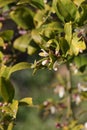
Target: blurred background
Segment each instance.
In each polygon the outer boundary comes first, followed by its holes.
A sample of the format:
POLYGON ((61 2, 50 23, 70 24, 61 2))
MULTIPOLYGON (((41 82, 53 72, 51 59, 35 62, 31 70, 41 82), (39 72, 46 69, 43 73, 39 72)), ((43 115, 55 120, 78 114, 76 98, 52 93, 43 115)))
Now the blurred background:
MULTIPOLYGON (((12 75, 11 79, 15 87, 15 92, 16 94, 15 99, 20 99, 26 97, 32 97, 33 101, 33 102, 35 105, 40 104, 44 103, 42 102, 48 99, 49 100, 53 100, 53 99, 57 100, 58 96, 53 93, 52 83, 55 81, 55 73, 52 71, 48 70, 44 69, 46 70, 40 70, 34 75, 32 75, 32 70, 25 70, 17 72, 12 75)), ((56 120, 55 122, 54 117, 48 118, 43 119, 43 118, 40 114, 40 110, 36 108, 33 108, 25 107, 24 106, 20 108, 19 109, 17 117, 17 121, 15 121, 15 125, 14 130, 45 130, 55 130, 56 128, 56 124, 55 126, 56 120)))

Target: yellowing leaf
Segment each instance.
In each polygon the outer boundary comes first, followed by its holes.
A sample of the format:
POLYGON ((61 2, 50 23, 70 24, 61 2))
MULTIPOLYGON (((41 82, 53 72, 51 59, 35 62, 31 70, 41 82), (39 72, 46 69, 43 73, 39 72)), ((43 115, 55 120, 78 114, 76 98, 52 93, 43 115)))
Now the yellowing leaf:
POLYGON ((74 32, 73 38, 71 43, 70 48, 69 54, 71 55, 75 54, 73 55, 78 55, 79 53, 80 52, 84 52, 82 51, 86 49, 86 45, 84 41, 80 40, 74 32))
POLYGON ((22 99, 21 99, 19 103, 21 104, 19 105, 27 105, 32 106, 33 104, 32 102, 32 98, 31 97, 27 97, 22 99))
POLYGON ((66 23, 64 27, 65 34, 65 38, 68 42, 70 44, 72 37, 72 23, 70 22, 68 23, 66 23))
POLYGON ((4 42, 2 38, 0 36, 0 47, 3 47, 4 46, 4 42))

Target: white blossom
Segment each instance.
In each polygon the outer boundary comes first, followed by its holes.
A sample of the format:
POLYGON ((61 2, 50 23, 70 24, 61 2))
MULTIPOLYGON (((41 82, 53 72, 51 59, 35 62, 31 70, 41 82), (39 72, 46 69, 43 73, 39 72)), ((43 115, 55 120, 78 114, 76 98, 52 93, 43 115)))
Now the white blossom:
POLYGON ((42 63, 43 66, 47 64, 48 62, 47 58, 46 60, 43 60, 42 63))
POLYGON ((58 70, 59 66, 58 61, 54 61, 56 62, 53 64, 53 70, 56 71, 58 70))
POLYGON ((65 92, 65 90, 63 86, 58 86, 54 89, 54 93, 58 94, 56 93, 58 93, 59 97, 62 98, 64 96, 65 92))

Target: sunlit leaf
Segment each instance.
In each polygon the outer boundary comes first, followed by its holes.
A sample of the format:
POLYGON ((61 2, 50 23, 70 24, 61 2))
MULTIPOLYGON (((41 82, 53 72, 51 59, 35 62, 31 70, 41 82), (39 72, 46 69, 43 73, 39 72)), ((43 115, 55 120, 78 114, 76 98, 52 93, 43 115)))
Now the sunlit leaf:
POLYGON ((12 122, 10 123, 9 124, 7 130, 12 130, 14 125, 14 123, 12 122))
POLYGON ((19 105, 27 105, 32 106, 33 105, 32 98, 28 97, 21 99, 19 103, 21 104, 19 105))
POLYGON ((14 48, 20 51, 25 52, 27 48, 29 43, 30 43, 31 39, 30 35, 28 34, 24 34, 26 35, 21 36, 14 41, 14 48))
POLYGON ((13 117, 15 120, 18 110, 18 104, 19 106, 18 100, 13 100, 12 105, 11 103, 10 107, 13 113, 13 117))
POLYGON ((29 55, 31 55, 35 53, 37 49, 35 48, 37 47, 34 47, 30 45, 29 45, 27 49, 29 51, 27 51, 29 55))
POLYGON ((0 47, 3 47, 4 45, 4 41, 0 36, 0 47))
POLYGON ((74 32, 72 40, 70 47, 70 55, 75 54, 73 55, 77 55, 81 52, 86 49, 86 45, 84 41, 80 40, 74 32))
POLYGON ((5 66, 7 65, 2 65, 1 69, 0 70, 0 77, 2 77, 7 78, 10 68, 10 67, 5 66))
POLYGON ((70 45, 72 38, 72 23, 70 22, 68 23, 66 23, 64 27, 65 34, 65 38, 70 45))
POLYGON ((12 67, 11 68, 8 74, 7 78, 8 78, 12 75, 11 74, 17 71, 25 69, 29 69, 31 66, 32 65, 26 62, 22 62, 20 63, 19 63, 15 65, 12 67))
POLYGON ((15 2, 15 0, 0 0, 0 8, 8 4, 15 2))

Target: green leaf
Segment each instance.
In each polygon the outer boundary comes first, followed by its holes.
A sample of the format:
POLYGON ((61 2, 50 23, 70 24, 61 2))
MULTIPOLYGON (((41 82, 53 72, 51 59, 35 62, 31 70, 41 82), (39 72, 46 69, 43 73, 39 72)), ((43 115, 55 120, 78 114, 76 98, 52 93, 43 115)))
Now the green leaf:
POLYGON ((14 125, 14 122, 10 122, 8 126, 7 130, 12 130, 14 125))
POLYGON ((0 37, 2 37, 4 39, 2 40, 9 41, 12 39, 14 32, 11 30, 5 30, 7 31, 0 32, 0 37))
POLYGON ((68 23, 66 23, 64 27, 65 34, 65 38, 70 45, 72 38, 72 23, 70 22, 68 23))
MULTIPOLYGON (((53 0, 53 5, 52 5, 54 12, 56 12, 57 15, 59 19, 63 22, 64 22, 64 18, 61 13, 62 10, 60 10, 64 8, 60 6, 62 6, 60 0, 53 0)), ((64 11, 64 10, 63 9, 63 11, 64 11)))
POLYGON ((53 7, 58 17, 62 22, 67 21, 73 20, 72 21, 75 19, 78 12, 78 10, 75 4, 70 0, 53 0, 53 7))
POLYGON ((0 0, 0 8, 8 4, 15 2, 15 0, 0 0))
POLYGON ((42 29, 43 35, 44 35, 49 38, 53 36, 51 35, 55 35, 55 33, 59 33, 63 32, 63 27, 61 23, 57 22, 53 22, 51 23, 47 23, 49 24, 42 25, 42 29))
POLYGON ((78 20, 79 24, 82 25, 83 25, 83 23, 87 20, 86 15, 87 17, 87 4, 85 4, 81 6, 81 10, 80 17, 78 20))
POLYGON ((31 66, 32 65, 26 62, 22 62, 20 63, 19 63, 13 66, 10 70, 8 74, 7 79, 11 76, 11 74, 17 71, 25 69, 29 69, 31 66))
POLYGON ((74 3, 78 6, 82 5, 80 4, 82 3, 86 0, 73 0, 74 3))
POLYGON ((7 67, 6 65, 2 65, 0 69, 0 77, 8 78, 7 77, 11 67, 7 67))
POLYGON ((71 42, 69 54, 71 55, 75 54, 73 55, 77 55, 81 52, 86 49, 86 45, 84 41, 80 40, 80 38, 78 38, 76 33, 73 34, 72 42, 71 42))
POLYGON ((34 17, 34 22, 36 26, 36 28, 39 28, 44 22, 45 24, 45 20, 46 21, 49 14, 49 11, 52 9, 48 6, 46 6, 45 9, 41 10, 37 10, 37 12, 34 17))
POLYGON ((69 50, 69 46, 68 42, 63 38, 58 39, 60 40, 59 43, 61 49, 63 54, 66 55, 68 50, 69 50))
POLYGON ((18 100, 13 100, 12 105, 11 103, 10 107, 13 113, 13 117, 15 120, 18 110, 18 104, 19 106, 18 100))
POLYGON ((34 29, 36 30, 32 30, 31 35, 33 40, 37 43, 41 44, 42 42, 42 38, 40 34, 40 30, 38 29, 34 29))
POLYGON ((35 7, 37 7, 41 9, 45 8, 44 7, 44 1, 42 0, 37 0, 39 1, 35 0, 27 0, 23 1, 25 0, 21 0, 18 2, 18 6, 20 4, 29 4, 35 7))
POLYGON ((4 39, 3 41, 2 37, 0 37, 0 47, 3 47, 4 45, 4 39))
POLYGON ((26 7, 21 7, 21 6, 17 8, 15 9, 17 10, 15 10, 10 13, 10 17, 17 23, 19 27, 26 29, 30 29, 34 28, 33 18, 34 14, 31 9, 30 9, 26 7))
POLYGON ((28 34, 24 34, 26 35, 21 36, 14 41, 14 45, 13 45, 15 49, 16 49, 22 52, 25 52, 27 48, 29 43, 30 43, 31 39, 30 35, 28 34))
POLYGON ((14 96, 14 90, 13 86, 10 81, 5 79, 6 78, 0 77, 0 93, 2 97, 4 100, 4 101, 9 102, 11 102, 13 100, 14 96))
POLYGON ((71 20, 74 20, 76 16, 78 10, 75 4, 70 0, 61 0, 61 2, 65 8, 68 13, 69 13, 71 18, 73 19, 71 20))
POLYGON ((87 65, 87 55, 85 54, 81 54, 83 55, 76 56, 74 59, 74 61, 77 67, 79 68, 83 66, 87 65))
POLYGON ((37 50, 36 47, 34 47, 30 45, 29 45, 27 49, 28 49, 27 53, 30 55, 34 54, 36 51, 37 50))
POLYGON ((4 130, 3 126, 0 124, 0 130, 4 130))
POLYGON ((28 97, 26 98, 24 98, 19 101, 20 105, 27 105, 32 106, 33 105, 32 100, 32 98, 28 97))

